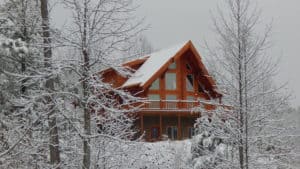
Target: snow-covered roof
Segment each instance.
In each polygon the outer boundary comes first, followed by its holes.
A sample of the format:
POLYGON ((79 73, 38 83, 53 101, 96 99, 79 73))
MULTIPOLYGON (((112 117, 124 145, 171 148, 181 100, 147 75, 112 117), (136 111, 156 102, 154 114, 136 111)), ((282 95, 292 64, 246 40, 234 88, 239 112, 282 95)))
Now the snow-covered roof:
POLYGON ((184 42, 169 48, 150 54, 149 58, 145 61, 143 65, 121 86, 123 87, 135 85, 143 86, 160 68, 180 51, 188 42, 184 42))

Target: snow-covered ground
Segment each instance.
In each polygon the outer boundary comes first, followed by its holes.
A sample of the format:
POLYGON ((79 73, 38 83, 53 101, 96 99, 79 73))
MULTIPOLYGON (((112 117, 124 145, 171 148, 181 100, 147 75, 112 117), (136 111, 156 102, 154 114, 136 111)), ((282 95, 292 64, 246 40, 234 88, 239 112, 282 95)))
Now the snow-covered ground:
POLYGON ((160 168, 169 169, 167 168, 174 169, 181 169, 186 168, 186 167, 189 163, 191 160, 191 141, 189 140, 184 140, 182 141, 164 141, 152 143, 143 143, 144 145, 143 146, 144 150, 141 156, 141 161, 144 161, 145 167, 146 168, 160 168))

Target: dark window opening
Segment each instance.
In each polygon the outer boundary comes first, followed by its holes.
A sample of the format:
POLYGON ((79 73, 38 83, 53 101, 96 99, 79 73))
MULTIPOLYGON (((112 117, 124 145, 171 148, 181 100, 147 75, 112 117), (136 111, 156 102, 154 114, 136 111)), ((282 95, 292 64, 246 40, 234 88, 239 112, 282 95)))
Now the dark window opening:
POLYGON ((186 85, 188 91, 193 91, 194 87, 193 89, 194 84, 193 86, 194 82, 194 78, 192 74, 188 74, 186 77, 187 82, 186 83, 187 87, 186 85))
POLYGON ((193 127, 189 127, 188 130, 188 137, 191 138, 195 135, 195 129, 193 127))
POLYGON ((151 138, 154 139, 158 139, 159 137, 159 128, 157 127, 153 127, 151 130, 151 138))
POLYGON ((198 92, 200 93, 204 93, 204 89, 202 85, 201 86, 200 82, 198 82, 198 92))
POLYGON ((170 126, 168 127, 167 128, 167 132, 168 138, 173 140, 177 139, 177 133, 178 131, 176 126, 170 126))
POLYGON ((188 64, 186 64, 187 71, 188 70, 192 70, 191 66, 188 64))

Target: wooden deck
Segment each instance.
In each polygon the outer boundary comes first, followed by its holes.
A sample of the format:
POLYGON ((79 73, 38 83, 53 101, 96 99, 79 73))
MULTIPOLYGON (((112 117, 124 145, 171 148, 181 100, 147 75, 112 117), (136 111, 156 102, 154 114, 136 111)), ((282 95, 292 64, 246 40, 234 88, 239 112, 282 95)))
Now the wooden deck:
POLYGON ((207 109, 214 109, 215 107, 214 105, 206 102, 197 101, 185 100, 146 100, 142 108, 142 111, 151 112, 149 111, 156 112, 162 111, 165 112, 169 112, 167 111, 176 112, 189 112, 196 111, 196 107, 202 106, 206 108, 207 109))

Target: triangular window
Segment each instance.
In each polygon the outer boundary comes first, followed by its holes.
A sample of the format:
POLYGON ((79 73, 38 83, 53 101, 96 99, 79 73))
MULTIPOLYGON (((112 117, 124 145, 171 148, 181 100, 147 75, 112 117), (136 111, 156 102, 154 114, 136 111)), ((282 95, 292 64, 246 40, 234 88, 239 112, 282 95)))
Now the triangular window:
POLYGON ((159 78, 155 80, 151 85, 149 89, 154 90, 158 90, 159 88, 159 78))

